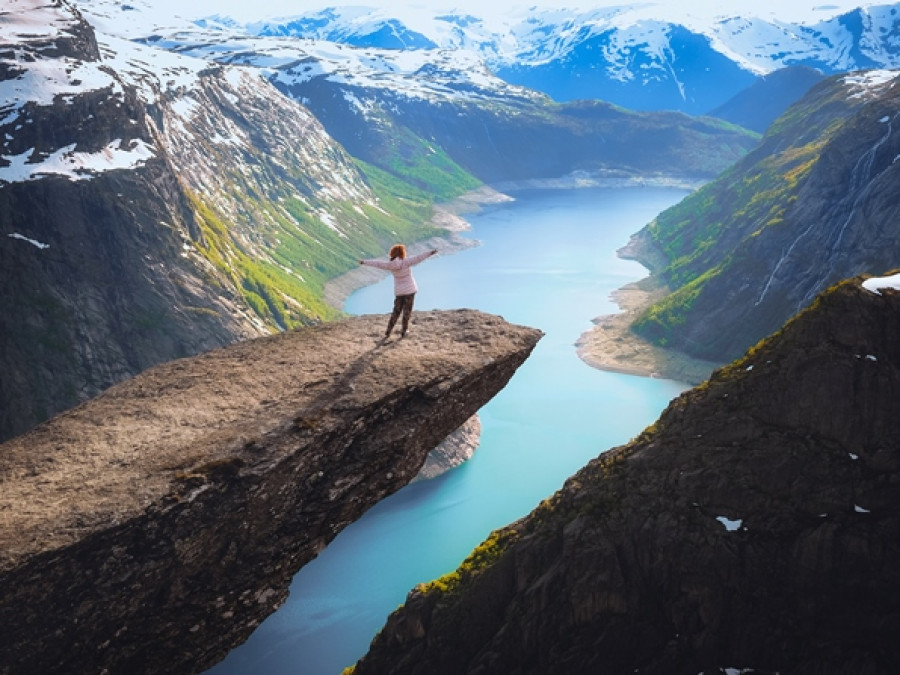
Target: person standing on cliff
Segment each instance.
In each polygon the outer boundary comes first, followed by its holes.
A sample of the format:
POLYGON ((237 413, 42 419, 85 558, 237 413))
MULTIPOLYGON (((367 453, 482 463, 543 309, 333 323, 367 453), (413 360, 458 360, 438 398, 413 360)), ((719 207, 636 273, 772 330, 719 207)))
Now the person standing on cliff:
POLYGON ((370 259, 366 260, 360 259, 358 264, 371 266, 391 272, 394 278, 394 287, 395 299, 393 308, 385 334, 385 339, 389 338, 398 318, 402 315, 401 338, 406 336, 413 307, 415 294, 418 290, 411 268, 431 256, 437 254, 437 250, 433 249, 407 258, 406 246, 402 244, 395 244, 389 251, 389 261, 370 259))

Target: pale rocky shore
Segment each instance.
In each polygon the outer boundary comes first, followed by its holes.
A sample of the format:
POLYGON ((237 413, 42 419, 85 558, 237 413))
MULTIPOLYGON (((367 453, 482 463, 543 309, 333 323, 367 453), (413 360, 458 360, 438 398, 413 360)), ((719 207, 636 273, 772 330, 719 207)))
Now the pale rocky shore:
POLYGON ((599 316, 592 320, 595 326, 581 335, 576 344, 578 356, 590 366, 603 370, 674 380, 694 385, 704 382, 720 364, 691 358, 685 355, 658 347, 642 339, 630 330, 630 325, 637 315, 665 293, 665 288, 651 288, 650 278, 645 278, 614 291, 611 297, 619 305, 620 313, 599 316))
MULTIPOLYGON (((692 358, 683 354, 656 346, 631 331, 631 325, 637 316, 668 293, 669 289, 650 275, 640 280, 626 285, 613 292, 610 297, 619 307, 619 313, 599 316, 593 319, 595 326, 582 334, 576 342, 577 354, 589 365, 599 369, 656 378, 669 379, 695 385, 707 380, 714 370, 723 364, 692 358)), ((666 258, 647 237, 643 236, 643 230, 632 235, 628 243, 616 252, 621 259, 634 260, 651 269, 665 267, 666 258)))

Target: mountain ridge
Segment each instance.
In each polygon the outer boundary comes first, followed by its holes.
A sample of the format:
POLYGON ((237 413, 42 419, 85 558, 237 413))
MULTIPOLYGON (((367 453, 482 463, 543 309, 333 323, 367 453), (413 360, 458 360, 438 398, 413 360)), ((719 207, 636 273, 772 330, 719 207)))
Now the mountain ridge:
MULTIPOLYGON (((766 74, 785 67, 802 65, 819 70, 825 75, 868 68, 894 68, 900 66, 900 51, 891 36, 897 31, 898 19, 895 5, 873 5, 840 11, 838 5, 809 11, 805 17, 786 20, 754 13, 752 9, 739 15, 720 9, 714 14, 672 12, 659 2, 599 8, 537 8, 508 12, 500 18, 470 9, 464 16, 450 12, 336 6, 285 19, 253 23, 200 21, 204 27, 222 30, 241 30, 260 35, 292 35, 363 47, 463 50, 475 52, 494 72, 510 82, 542 91, 561 102, 577 99, 603 99, 634 110, 669 109, 705 115, 766 74)), ((772 14, 786 13, 784 6, 772 14)))

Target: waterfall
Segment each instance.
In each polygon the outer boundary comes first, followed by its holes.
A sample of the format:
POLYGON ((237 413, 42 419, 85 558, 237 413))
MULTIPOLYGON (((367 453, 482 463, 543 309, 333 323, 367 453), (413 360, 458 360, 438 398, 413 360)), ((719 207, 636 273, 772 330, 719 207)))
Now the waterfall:
MULTIPOLYGON (((886 126, 885 133, 869 148, 858 159, 851 172, 848 190, 846 195, 839 203, 837 208, 842 209, 848 202, 852 202, 849 207, 849 211, 837 231, 833 242, 828 246, 823 262, 827 262, 838 252, 847 229, 857 212, 860 205, 868 195, 878 174, 872 174, 877 152, 891 138, 893 127, 893 122, 900 113, 891 118, 887 118, 883 120, 886 126)), ((831 267, 823 265, 821 273, 798 303, 796 311, 802 309, 821 290, 832 271, 831 267)), ((883 171, 887 169, 891 165, 887 165, 883 171)))

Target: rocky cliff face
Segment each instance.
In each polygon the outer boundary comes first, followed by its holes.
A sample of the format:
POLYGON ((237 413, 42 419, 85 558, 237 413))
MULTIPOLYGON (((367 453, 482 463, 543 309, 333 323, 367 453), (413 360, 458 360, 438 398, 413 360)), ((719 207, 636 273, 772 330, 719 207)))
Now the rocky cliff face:
POLYGON ((334 317, 337 313, 321 299, 324 281, 354 266, 359 255, 378 254, 397 237, 412 241, 435 232, 426 224, 431 207, 421 200, 398 204, 389 193, 372 186, 350 158, 304 107, 280 94, 254 71, 216 66, 96 34, 70 3, 45 0, 22 0, 3 14, 4 30, 0 38, 0 299, 0 438, 5 439, 151 365, 277 330, 334 317))
POLYGON ((4 627, 0 650, 0 673, 190 673, 210 667, 284 601, 292 575, 367 508, 412 480, 433 448, 499 391, 529 354, 542 334, 472 310, 416 314, 413 334, 401 340, 380 344, 385 317, 368 316, 253 340, 153 368, 0 447, 0 620, 4 627))
POLYGON ((890 225, 900 217, 900 194, 895 188, 900 175, 900 149, 900 92, 895 71, 871 71, 828 79, 812 89, 772 125, 759 147, 714 181, 665 212, 638 235, 638 243, 651 253, 640 258, 653 267, 654 276, 673 291, 633 324, 640 335, 695 357, 725 364, 809 305, 819 292, 842 279, 865 273, 880 274, 899 265, 900 230, 890 225))
POLYGON ((354 673, 401 673, 719 673, 726 667, 748 672, 815 673, 893 673, 900 662, 897 632, 900 621, 900 377, 900 291, 868 292, 856 278, 831 289, 784 329, 673 402, 657 422, 629 444, 601 454, 524 519, 492 534, 454 574, 416 589, 389 620, 354 673))

